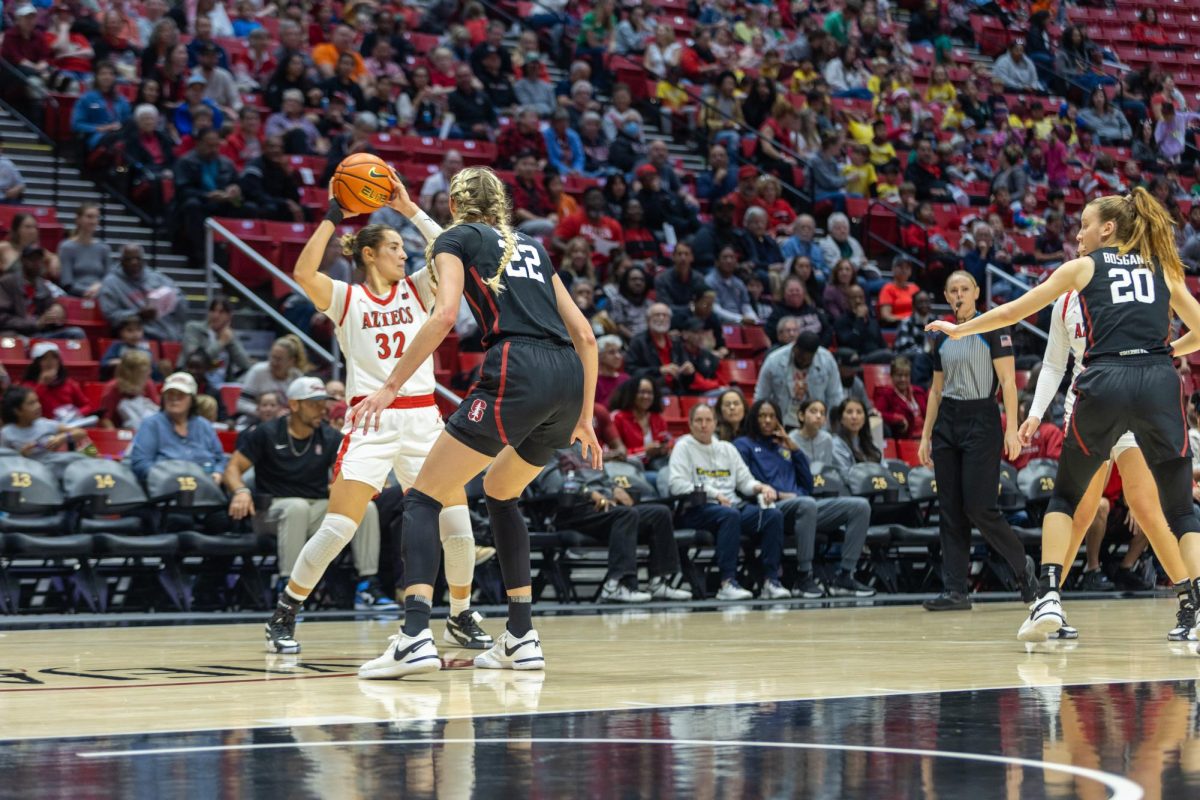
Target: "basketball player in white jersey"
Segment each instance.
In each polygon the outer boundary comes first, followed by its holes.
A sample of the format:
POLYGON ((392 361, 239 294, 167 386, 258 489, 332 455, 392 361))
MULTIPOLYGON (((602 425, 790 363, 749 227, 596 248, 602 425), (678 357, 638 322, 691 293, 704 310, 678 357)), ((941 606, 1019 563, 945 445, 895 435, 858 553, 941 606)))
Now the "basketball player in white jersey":
MULTIPOLYGON (((1123 482, 1125 498, 1134 519, 1145 533, 1176 590, 1179 605, 1176 625, 1167 633, 1170 641, 1184 641, 1187 637, 1195 615, 1190 596, 1191 585, 1177 540, 1170 530, 1162 511, 1154 478, 1132 432, 1126 431, 1110 451, 1110 460, 1117 463, 1123 482)), ((1066 395, 1064 427, 1069 431, 1076 398, 1074 384, 1082 369, 1087 333, 1087 322, 1080 306, 1078 292, 1071 290, 1060 296, 1053 305, 1051 327, 1039 377, 1027 418, 1018 432, 1024 446, 1030 443, 1066 372, 1069 353, 1075 357, 1071 386, 1066 395)), ((1050 577, 1061 588, 1076 553, 1095 517, 1109 474, 1107 467, 1096 474, 1074 514, 1070 541, 1052 541, 1043 528, 1042 565, 1052 565, 1052 573, 1061 565, 1061 573, 1050 577)), ((1018 639, 1029 642, 1044 642, 1048 635, 1038 627, 1039 611, 1050 614, 1055 608, 1040 598, 1031 605, 1031 613, 1019 630, 1018 639)), ((1078 631, 1064 622, 1050 638, 1073 639, 1078 637, 1078 631)))
MULTIPOLYGON (((347 398, 351 405, 382 387, 409 341, 425 323, 435 295, 426 269, 408 278, 405 269, 406 256, 401 235, 389 226, 374 224, 342 238, 343 251, 365 273, 364 283, 352 286, 319 273, 319 265, 337 225, 352 214, 341 209, 331 196, 330 209, 300 254, 293 276, 317 309, 331 319, 347 365, 347 398)), ((335 466, 328 511, 319 529, 306 543, 266 630, 268 651, 283 653, 300 652, 294 633, 296 614, 329 565, 352 538, 371 499, 382 489, 389 473, 394 470, 401 486, 411 487, 444 426, 436 404, 433 359, 426 358, 383 414, 380 426, 370 432, 354 431, 348 421, 335 466)), ((480 626, 481 616, 468 608, 475 556, 475 541, 463 491, 440 512, 439 523, 447 579, 451 593, 451 612, 443 638, 445 642, 474 649, 488 649, 494 641, 480 626)), ((398 178, 391 207, 411 221, 431 243, 443 229, 412 202, 398 178)), ((250 504, 248 492, 240 500, 250 504)))

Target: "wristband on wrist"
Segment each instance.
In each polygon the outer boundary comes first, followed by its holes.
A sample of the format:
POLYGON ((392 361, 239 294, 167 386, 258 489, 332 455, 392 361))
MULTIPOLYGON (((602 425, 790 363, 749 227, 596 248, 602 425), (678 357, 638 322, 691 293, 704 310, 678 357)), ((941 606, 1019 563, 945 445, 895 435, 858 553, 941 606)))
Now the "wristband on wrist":
POLYGON ((251 493, 250 487, 242 486, 234 491, 235 495, 243 493, 251 493))
POLYGON ((344 213, 340 206, 336 201, 333 201, 326 213, 324 218, 336 225, 342 224, 344 217, 344 213))

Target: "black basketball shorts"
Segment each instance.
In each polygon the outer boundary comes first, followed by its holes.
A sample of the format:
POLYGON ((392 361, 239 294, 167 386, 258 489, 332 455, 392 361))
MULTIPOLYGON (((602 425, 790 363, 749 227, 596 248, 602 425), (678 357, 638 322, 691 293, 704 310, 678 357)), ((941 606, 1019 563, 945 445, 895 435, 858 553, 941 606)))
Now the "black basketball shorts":
POLYGON ((1151 465, 1183 457, 1191 457, 1183 385, 1169 358, 1161 356, 1132 356, 1099 358, 1084 368, 1075 382, 1077 398, 1066 433, 1065 446, 1093 457, 1108 458, 1109 451, 1125 431, 1132 431, 1147 461, 1151 465))
POLYGON ((583 394, 583 368, 576 351, 571 347, 529 338, 509 337, 489 348, 483 362, 479 381, 446 423, 446 431, 456 439, 476 451, 494 457, 506 446, 512 446, 523 460, 535 466, 546 465, 557 450, 566 447, 581 413, 583 394))

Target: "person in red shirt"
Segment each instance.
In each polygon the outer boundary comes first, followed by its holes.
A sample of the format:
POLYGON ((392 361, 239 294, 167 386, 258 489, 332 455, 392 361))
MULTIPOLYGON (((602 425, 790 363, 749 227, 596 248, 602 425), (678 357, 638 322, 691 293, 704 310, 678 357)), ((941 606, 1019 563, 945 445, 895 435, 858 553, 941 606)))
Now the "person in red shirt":
POLYGON ((594 265, 601 266, 607 263, 613 251, 624 244, 624 238, 621 226, 616 220, 606 214, 607 204, 602 190, 598 187, 588 187, 583 196, 583 209, 560 221, 553 234, 552 245, 555 252, 560 253, 565 252, 567 243, 577 236, 582 236, 592 247, 594 265))
MULTIPOLYGON (((1057 460, 1060 456, 1062 451, 1064 438, 1062 429, 1047 421, 1042 423, 1034 434, 1028 445, 1023 445, 1017 458, 1010 460, 1005 456, 1005 461, 1020 471, 1031 461, 1035 459, 1050 459, 1057 460)), ((1018 411, 1021 423, 1027 418, 1031 400, 1027 397, 1019 404, 1018 411)))
POLYGON ((662 254, 662 249, 651 230, 645 225, 643 204, 636 197, 627 202, 622 219, 623 235, 625 251, 636 263, 645 264, 652 276, 657 270, 662 254))
POLYGON ((220 154, 232 161, 240 174, 245 167, 246 163, 262 155, 265 136, 260 113, 256 107, 246 104, 239 113, 239 123, 237 129, 226 138, 220 149, 220 154))
POLYGON ((796 218, 795 212, 787 201, 782 198, 781 184, 774 175, 762 175, 757 178, 756 185, 757 199, 754 204, 767 211, 770 218, 770 227, 777 235, 790 233, 791 227, 796 218))
POLYGON ((913 385, 911 381, 911 361, 903 356, 898 356, 892 360, 889 384, 875 387, 873 402, 894 438, 919 439, 923 430, 928 398, 926 390, 919 386, 913 385))
POLYGON ((144 351, 136 349, 127 349, 121 356, 113 379, 105 384, 97 412, 100 417, 99 427, 106 428, 136 429, 144 417, 158 411, 161 400, 159 391, 150 377, 152 368, 150 355, 144 351))
POLYGON ((671 439, 662 411, 662 390, 659 384, 649 378, 634 378, 620 385, 609 399, 613 422, 630 458, 639 460, 648 468, 656 469, 664 466, 671 449, 671 439))
POLYGON ((895 327, 913 314, 913 299, 920 289, 916 284, 911 282, 912 262, 902 257, 895 260, 892 266, 893 280, 883 286, 878 297, 879 316, 881 325, 895 327))
POLYGON ((74 16, 70 8, 62 2, 54 6, 50 25, 44 36, 47 45, 51 52, 50 65, 61 73, 82 85, 89 79, 92 73, 94 51, 89 40, 81 34, 72 32, 74 16))
POLYGON ((712 49, 712 36, 710 28, 705 25, 696 29, 694 37, 694 44, 690 47, 684 47, 680 60, 680 66, 683 76, 694 83, 706 83, 724 68, 712 49))
POLYGON ((726 201, 733 205, 733 219, 735 227, 741 227, 744 219, 746 210, 753 206, 760 204, 757 187, 758 171, 754 166, 744 165, 738 169, 738 185, 736 190, 725 197, 726 201))
POLYGON ((39 79, 44 83, 49 83, 53 72, 49 63, 52 55, 44 35, 36 29, 37 21, 37 10, 30 4, 26 3, 17 7, 15 13, 16 25, 6 30, 0 48, 0 57, 19 68, 25 74, 39 79))
POLYGON ((92 411, 89 402, 78 381, 68 377, 58 346, 52 342, 43 341, 35 344, 30 353, 32 360, 25 372, 23 384, 35 391, 42 406, 43 416, 65 422, 84 416, 92 411))
POLYGON ((1148 6, 1139 13, 1139 22, 1133 26, 1133 38, 1135 42, 1144 46, 1157 49, 1167 48, 1169 45, 1166 33, 1158 21, 1156 10, 1148 6))
POLYGON ((535 154, 529 150, 517 155, 514 179, 510 186, 513 208, 513 218, 519 230, 528 235, 538 237, 547 235, 554 231, 557 221, 554 208, 544 187, 542 178, 537 171, 537 162, 535 154))
POLYGON ((539 130, 537 111, 524 107, 518 111, 514 120, 501 129, 497 137, 497 157, 496 166, 500 168, 508 168, 514 165, 518 155, 524 152, 533 153, 539 165, 544 165, 547 157, 545 139, 539 130))
POLYGON ((263 28, 257 28, 250 32, 246 51, 235 51, 232 57, 232 71, 242 88, 255 87, 254 91, 264 90, 278 66, 272 51, 271 34, 263 28))

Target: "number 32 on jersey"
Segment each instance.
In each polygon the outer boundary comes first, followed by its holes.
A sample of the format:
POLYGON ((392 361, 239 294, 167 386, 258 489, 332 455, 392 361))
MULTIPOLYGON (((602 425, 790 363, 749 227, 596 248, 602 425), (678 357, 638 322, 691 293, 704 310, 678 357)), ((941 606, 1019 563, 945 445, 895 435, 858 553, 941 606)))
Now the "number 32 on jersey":
POLYGON ((1107 273, 1111 281, 1110 286, 1113 304, 1119 304, 1132 302, 1151 303, 1155 302, 1155 291, 1152 273, 1147 268, 1142 268, 1131 270, 1120 268, 1110 268, 1107 273))
MULTIPOLYGON (((519 243, 510 262, 506 267, 505 274, 514 278, 529 278, 541 283, 545 283, 544 276, 537 270, 541 265, 539 253, 535 247, 519 243)), ((504 242, 502 238, 498 243, 503 252, 504 242)))

